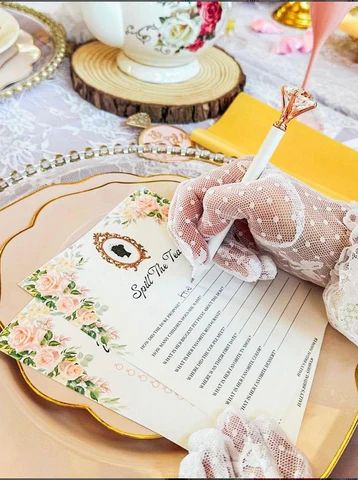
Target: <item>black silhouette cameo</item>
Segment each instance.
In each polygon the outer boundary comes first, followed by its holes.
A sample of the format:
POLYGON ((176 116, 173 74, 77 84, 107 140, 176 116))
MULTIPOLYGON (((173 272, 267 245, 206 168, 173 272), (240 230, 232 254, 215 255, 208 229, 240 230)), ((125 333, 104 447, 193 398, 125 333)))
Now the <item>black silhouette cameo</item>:
POLYGON ((119 244, 111 247, 111 249, 117 256, 121 258, 125 257, 129 258, 131 255, 131 253, 126 250, 124 246, 125 245, 119 244))

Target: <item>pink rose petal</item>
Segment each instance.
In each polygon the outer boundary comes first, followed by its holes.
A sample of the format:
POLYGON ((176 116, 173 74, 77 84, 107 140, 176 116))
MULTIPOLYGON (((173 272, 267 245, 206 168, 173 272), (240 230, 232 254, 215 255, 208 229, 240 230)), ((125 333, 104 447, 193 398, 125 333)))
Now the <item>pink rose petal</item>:
POLYGON ((288 54, 297 52, 304 53, 308 53, 312 50, 313 44, 313 34, 312 29, 308 29, 305 33, 301 35, 283 36, 275 46, 273 50, 275 54, 288 54))
POLYGON ((311 29, 308 29, 302 36, 302 43, 300 47, 299 46, 299 51, 302 53, 310 53, 313 47, 313 33, 311 29))
POLYGON ((274 34, 281 33, 282 31, 275 23, 268 21, 264 19, 255 19, 250 23, 250 27, 256 32, 261 33, 274 34))
POLYGON ((274 53, 283 55, 297 52, 306 53, 306 48, 309 48, 309 42, 310 40, 308 36, 306 40, 307 43, 305 45, 303 35, 300 36, 283 36, 273 49, 274 53))

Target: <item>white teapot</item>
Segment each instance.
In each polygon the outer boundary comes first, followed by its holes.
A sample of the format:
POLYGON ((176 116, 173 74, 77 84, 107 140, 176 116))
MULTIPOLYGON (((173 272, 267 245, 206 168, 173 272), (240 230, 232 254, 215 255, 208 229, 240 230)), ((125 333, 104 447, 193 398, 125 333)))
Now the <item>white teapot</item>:
POLYGON ((99 40, 108 45, 121 48, 117 58, 117 64, 122 71, 138 79, 154 83, 169 83, 185 81, 196 75, 200 69, 200 64, 196 57, 213 44, 221 31, 225 20, 225 14, 230 2, 193 2, 189 1, 181 2, 149 1, 147 2, 82 2, 82 10, 83 18, 92 34, 99 40))

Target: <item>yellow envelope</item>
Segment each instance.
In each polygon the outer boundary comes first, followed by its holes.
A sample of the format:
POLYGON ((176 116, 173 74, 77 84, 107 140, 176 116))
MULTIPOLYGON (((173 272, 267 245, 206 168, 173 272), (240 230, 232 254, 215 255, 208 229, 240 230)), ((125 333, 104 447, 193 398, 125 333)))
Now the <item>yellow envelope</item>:
MULTIPOLYGON (((289 123, 286 134, 272 158, 271 163, 326 195, 334 198, 348 200, 358 200, 358 152, 336 141, 296 120, 289 123)), ((254 154, 258 149, 272 125, 279 117, 278 111, 245 93, 240 93, 226 112, 214 125, 207 129, 195 129, 191 135, 192 140, 212 151, 223 153, 230 156, 239 156, 243 154, 254 154)))

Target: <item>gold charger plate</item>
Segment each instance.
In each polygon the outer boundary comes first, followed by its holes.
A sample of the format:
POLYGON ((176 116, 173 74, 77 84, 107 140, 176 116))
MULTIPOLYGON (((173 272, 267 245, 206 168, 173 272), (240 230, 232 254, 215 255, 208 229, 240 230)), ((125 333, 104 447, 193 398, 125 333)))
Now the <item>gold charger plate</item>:
POLYGON ((40 50, 41 54, 39 58, 33 65, 31 71, 26 77, 0 90, 0 99, 9 97, 26 89, 33 87, 53 74, 63 60, 66 50, 66 36, 64 28, 45 14, 35 9, 17 2, 10 2, 2 1, 0 4, 0 12, 11 14, 18 23, 21 29, 30 34, 33 38, 35 46, 40 50))
MULTIPOLYGON (((7 325, 15 315, 31 298, 16 285, 25 276, 78 238, 129 193, 142 184, 170 198, 182 177, 170 175, 159 175, 145 178, 123 173, 108 173, 89 178, 79 183, 52 186, 28 196, 3 209, 0 213, 0 228, 3 246, 0 259, 1 277, 1 291, 0 320, 7 325)), ((358 359, 358 349, 341 335, 328 327, 299 438, 298 445, 311 462, 315 476, 327 476, 336 463, 353 433, 357 420, 357 391, 355 379, 355 370, 358 359)), ((63 409, 64 414, 57 417, 58 422, 52 420, 51 433, 59 431, 59 437, 63 438, 64 425, 69 417, 77 424, 77 430, 68 432, 68 441, 80 436, 88 449, 96 451, 97 443, 101 443, 99 451, 106 452, 105 466, 116 462, 122 465, 119 475, 130 476, 159 476, 156 467, 160 465, 161 476, 175 476, 184 451, 164 439, 148 442, 127 439, 113 452, 111 448, 113 433, 103 429, 101 436, 87 434, 78 428, 78 415, 82 420, 84 412, 63 409), (130 462, 135 462, 137 457, 141 468, 131 469, 130 462), (121 463, 123 458, 129 458, 126 467, 121 463), (128 457, 128 448, 132 454, 128 457)), ((139 439, 157 437, 154 433, 86 399, 28 368, 23 367, 21 373, 28 384, 38 395, 58 405, 71 406, 86 410, 107 427, 121 434, 139 439)), ((36 407, 29 401, 27 415, 36 407)))

